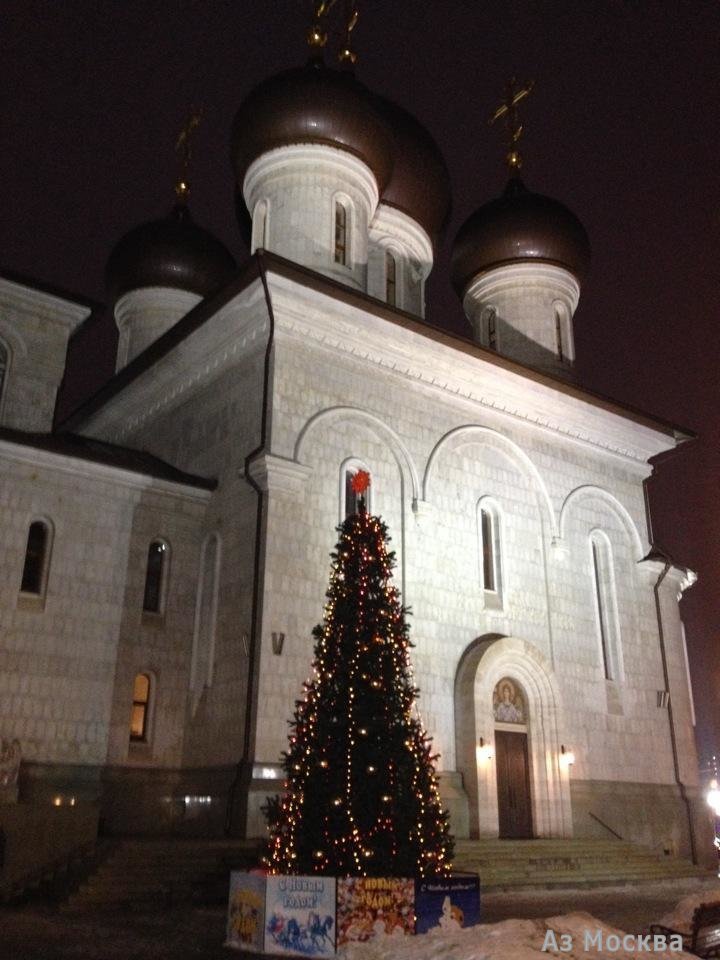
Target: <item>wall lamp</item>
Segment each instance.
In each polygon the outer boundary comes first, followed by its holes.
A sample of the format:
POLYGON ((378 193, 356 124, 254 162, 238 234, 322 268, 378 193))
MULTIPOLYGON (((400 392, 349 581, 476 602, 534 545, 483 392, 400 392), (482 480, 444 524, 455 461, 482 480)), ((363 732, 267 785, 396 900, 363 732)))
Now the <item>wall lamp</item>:
POLYGON ((561 764, 568 768, 575 763, 575 756, 572 750, 568 749, 563 745, 561 745, 560 756, 561 764))
POLYGON ((491 761, 494 755, 492 744, 485 741, 483 737, 480 736, 477 749, 477 760, 484 763, 491 761))

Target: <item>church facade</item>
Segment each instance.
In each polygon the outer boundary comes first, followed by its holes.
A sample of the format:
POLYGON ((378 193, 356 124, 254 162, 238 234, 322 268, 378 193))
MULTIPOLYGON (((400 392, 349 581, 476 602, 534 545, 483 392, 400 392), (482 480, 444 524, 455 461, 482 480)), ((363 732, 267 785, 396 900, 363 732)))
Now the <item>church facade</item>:
POLYGON ((312 663, 312 627, 321 619, 336 525, 355 506, 349 480, 361 468, 372 476, 370 508, 387 522, 397 560, 396 579, 412 615, 413 660, 423 719, 440 754, 441 790, 457 837, 606 837, 613 833, 668 851, 701 856, 707 822, 699 793, 691 692, 678 598, 695 576, 653 551, 643 495, 651 459, 687 438, 678 428, 583 391, 574 381, 572 321, 589 252, 583 228, 561 203, 528 191, 514 171, 504 195, 471 216, 456 239, 452 274, 475 337, 456 337, 424 321, 424 288, 449 199, 448 175, 435 143, 413 118, 367 91, 348 74, 314 64, 273 78, 253 91, 238 112, 233 137, 237 181, 252 221, 252 257, 242 267, 190 217, 183 194, 168 219, 144 225, 121 239, 108 264, 108 298, 120 332, 116 376, 64 422, 52 423, 68 340, 89 309, 12 279, 0 280, 0 347, 3 363, 0 453, 1 562, 0 735, 21 745, 19 802, 98 802, 110 832, 262 835, 264 798, 282 790, 281 758, 292 710, 312 663))

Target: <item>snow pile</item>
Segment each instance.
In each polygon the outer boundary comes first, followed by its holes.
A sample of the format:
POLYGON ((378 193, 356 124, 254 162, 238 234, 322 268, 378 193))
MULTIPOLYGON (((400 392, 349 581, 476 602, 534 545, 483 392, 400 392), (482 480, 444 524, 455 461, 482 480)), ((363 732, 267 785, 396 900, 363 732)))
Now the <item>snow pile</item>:
POLYGON ((658 960, 693 960, 686 952, 653 949, 652 942, 647 946, 637 938, 607 925, 585 912, 576 912, 543 920, 507 920, 496 924, 482 925, 451 932, 439 931, 411 937, 389 936, 362 944, 349 944, 340 950, 341 960, 539 960, 552 957, 579 960, 598 958, 605 960, 637 960, 643 956, 658 960))
POLYGON ((658 923, 669 928, 683 932, 689 932, 692 922, 693 912, 703 903, 707 904, 720 902, 720 886, 709 886, 682 899, 671 912, 663 917, 658 923))

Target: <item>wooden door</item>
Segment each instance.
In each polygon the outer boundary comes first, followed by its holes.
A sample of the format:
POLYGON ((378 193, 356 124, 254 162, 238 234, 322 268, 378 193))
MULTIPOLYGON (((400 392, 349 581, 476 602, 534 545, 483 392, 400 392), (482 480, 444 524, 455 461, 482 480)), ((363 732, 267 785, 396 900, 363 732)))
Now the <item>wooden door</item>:
POLYGON ((527 733, 495 730, 495 745, 500 838, 508 839, 533 838, 530 790, 527 733))

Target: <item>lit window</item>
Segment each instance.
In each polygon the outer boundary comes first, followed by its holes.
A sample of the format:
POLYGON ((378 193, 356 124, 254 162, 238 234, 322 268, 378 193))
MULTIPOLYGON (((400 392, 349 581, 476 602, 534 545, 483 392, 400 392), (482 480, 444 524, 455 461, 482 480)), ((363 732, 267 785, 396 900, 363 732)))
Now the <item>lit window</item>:
POLYGON ((156 540, 151 543, 148 550, 143 606, 144 612, 161 613, 163 607, 167 562, 168 546, 164 541, 156 540))
POLYGON ((395 306, 397 302, 397 262, 393 253, 388 250, 385 254, 386 293, 386 301, 390 306, 395 306))
POLYGON ((499 513, 494 505, 484 500, 479 510, 479 529, 481 576, 482 587, 486 594, 492 595, 489 599, 499 603, 502 599, 502 575, 499 513))
POLYGON ((591 537, 592 568, 597 624, 605 679, 618 679, 619 635, 617 611, 610 545, 605 536, 596 530, 591 537))
POLYGON ((334 259, 336 263, 343 265, 347 265, 347 210, 344 204, 339 201, 335 201, 335 226, 334 259))
POLYGON ((147 735, 150 693, 150 678, 146 673, 137 674, 134 680, 132 709, 130 723, 130 741, 147 741, 147 735))
POLYGON ((47 525, 41 521, 35 521, 30 524, 27 541, 21 585, 21 592, 29 594, 40 595, 44 594, 47 570, 47 561, 49 550, 49 530, 47 525))

